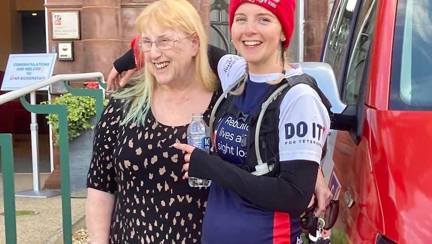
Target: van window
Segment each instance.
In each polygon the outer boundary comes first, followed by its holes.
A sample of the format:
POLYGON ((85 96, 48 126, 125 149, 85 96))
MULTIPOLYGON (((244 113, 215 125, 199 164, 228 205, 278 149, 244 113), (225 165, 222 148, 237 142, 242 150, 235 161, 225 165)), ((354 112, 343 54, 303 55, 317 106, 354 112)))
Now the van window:
POLYGON ((390 105, 392 109, 407 110, 432 110, 432 96, 430 95, 432 90, 432 24, 432 3, 428 0, 402 0, 398 2, 398 8, 395 32, 395 40, 393 52, 393 58, 390 105))
POLYGON ((353 41, 354 45, 352 53, 349 60, 346 79, 342 91, 342 100, 348 105, 353 105, 357 104, 360 94, 360 86, 364 76, 367 72, 366 64, 373 37, 376 17, 375 12, 375 0, 364 1, 356 26, 355 35, 353 41))
POLYGON ((359 0, 341 0, 339 1, 335 1, 335 12, 332 19, 324 50, 323 61, 331 65, 335 73, 338 84, 339 90, 341 87, 341 82, 343 78, 344 72, 348 51, 350 48, 349 44, 352 34, 353 26, 355 22, 356 16, 356 11, 359 0))

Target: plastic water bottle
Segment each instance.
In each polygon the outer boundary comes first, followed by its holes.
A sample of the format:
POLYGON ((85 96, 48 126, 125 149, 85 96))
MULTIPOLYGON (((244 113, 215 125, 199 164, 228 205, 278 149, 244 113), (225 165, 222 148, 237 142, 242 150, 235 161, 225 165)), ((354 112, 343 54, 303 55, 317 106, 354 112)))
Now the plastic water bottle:
MULTIPOLYGON (((188 144, 205 151, 205 152, 209 153, 210 147, 210 132, 209 128, 206 124, 203 119, 203 115, 199 113, 192 113, 192 121, 189 125, 187 129, 187 138, 188 144)), ((207 179, 202 179, 194 177, 188 177, 188 183, 190 187, 209 187, 212 181, 207 179)))

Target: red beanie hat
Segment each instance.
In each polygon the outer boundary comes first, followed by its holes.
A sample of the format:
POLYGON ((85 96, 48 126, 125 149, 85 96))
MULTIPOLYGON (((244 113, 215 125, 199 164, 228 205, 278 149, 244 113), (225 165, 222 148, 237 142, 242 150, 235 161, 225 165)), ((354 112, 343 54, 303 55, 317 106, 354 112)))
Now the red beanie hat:
POLYGON ((284 41, 283 45, 286 49, 288 47, 294 28, 296 0, 231 0, 229 6, 229 12, 228 10, 229 18, 229 26, 231 30, 235 12, 240 5, 244 3, 249 3, 258 5, 268 10, 274 14, 278 19, 281 24, 283 32, 286 38, 286 41, 284 41))

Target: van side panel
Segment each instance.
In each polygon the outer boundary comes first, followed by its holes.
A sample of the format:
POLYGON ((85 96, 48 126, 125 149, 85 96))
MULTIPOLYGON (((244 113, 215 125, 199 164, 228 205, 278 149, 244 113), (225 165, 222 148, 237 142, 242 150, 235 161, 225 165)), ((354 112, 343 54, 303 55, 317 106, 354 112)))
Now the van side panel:
MULTIPOLYGON (((360 144, 356 145, 349 132, 338 131, 337 134, 337 142, 334 149, 333 157, 335 164, 335 170, 342 186, 340 198, 341 203, 338 222, 342 225, 337 225, 347 232, 351 243, 374 243, 377 230, 382 230, 383 226, 380 204, 374 173, 371 168, 370 138, 366 136, 362 138, 360 144), (351 208, 348 207, 350 199, 354 201, 351 208)), ((365 131, 369 131, 369 126, 365 124, 365 131)))
POLYGON ((400 243, 429 243, 432 238, 432 158, 430 154, 432 150, 431 144, 432 132, 432 111, 383 111, 369 110, 367 116, 371 124, 371 149, 374 173, 376 178, 379 197, 381 202, 385 227, 383 234, 400 243))

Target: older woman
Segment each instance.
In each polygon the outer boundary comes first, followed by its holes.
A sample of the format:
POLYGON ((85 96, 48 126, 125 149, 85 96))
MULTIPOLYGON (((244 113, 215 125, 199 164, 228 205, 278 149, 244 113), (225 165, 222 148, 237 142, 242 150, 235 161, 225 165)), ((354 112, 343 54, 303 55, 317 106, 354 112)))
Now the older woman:
POLYGON ((207 120, 215 100, 217 87, 216 79, 209 66, 207 55, 207 38, 198 13, 190 3, 185 0, 160 0, 147 6, 137 19, 136 24, 141 37, 140 47, 145 57, 145 64, 141 80, 135 85, 115 94, 111 100, 97 126, 92 159, 88 175, 88 195, 86 207, 86 221, 92 243, 172 243, 199 243, 203 214, 208 192, 204 189, 192 189, 182 177, 181 171, 183 159, 177 150, 168 146, 176 142, 186 142, 186 129, 193 113, 203 113, 207 120))

